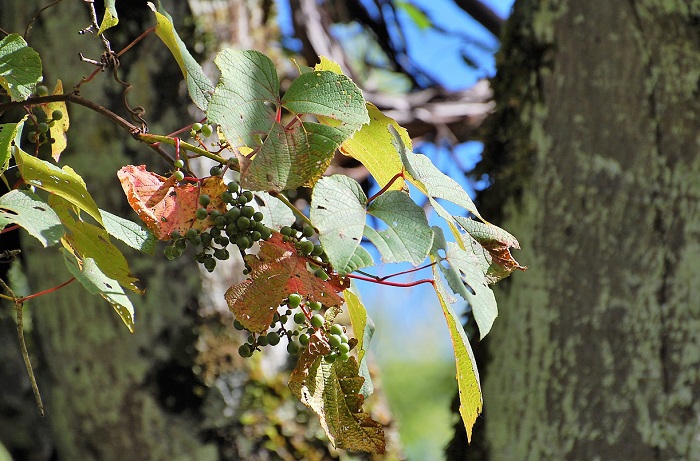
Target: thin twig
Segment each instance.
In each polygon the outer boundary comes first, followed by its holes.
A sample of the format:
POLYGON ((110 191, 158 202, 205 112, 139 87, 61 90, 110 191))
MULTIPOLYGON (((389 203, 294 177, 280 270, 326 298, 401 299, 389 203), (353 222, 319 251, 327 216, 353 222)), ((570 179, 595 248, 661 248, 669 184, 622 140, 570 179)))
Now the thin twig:
POLYGON ((356 271, 361 274, 368 277, 373 278, 378 282, 386 280, 390 278, 415 272, 434 266, 437 262, 433 262, 423 266, 403 271, 386 276, 382 277, 375 276, 371 274, 358 270, 356 271))
POLYGON ((18 299, 11 289, 1 278, 0 280, 0 284, 5 291, 10 295, 15 305, 15 308, 17 320, 17 330, 20 348, 28 374, 36 403, 42 417, 44 416, 44 409, 43 404, 36 380, 30 360, 23 332, 23 303, 19 297, 18 299))
POLYGON ((402 283, 396 282, 389 282, 384 280, 380 281, 372 277, 367 277, 355 274, 348 274, 347 277, 359 280, 375 283, 387 286, 400 287, 406 288, 415 286, 421 284, 429 283, 434 284, 434 279, 422 279, 417 281, 411 282, 402 283))
POLYGON ((30 19, 25 29, 24 34, 23 36, 25 40, 27 39, 29 32, 33 23, 40 14, 47 9, 61 2, 63 0, 55 0, 55 1, 46 6, 43 7, 36 12, 34 14, 30 19))

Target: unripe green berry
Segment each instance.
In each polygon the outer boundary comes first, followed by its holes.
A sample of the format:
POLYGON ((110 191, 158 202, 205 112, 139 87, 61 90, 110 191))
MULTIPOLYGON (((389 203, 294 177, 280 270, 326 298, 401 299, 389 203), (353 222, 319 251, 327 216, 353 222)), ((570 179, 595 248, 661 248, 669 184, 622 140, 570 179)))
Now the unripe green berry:
POLYGON ((250 237, 254 243, 255 242, 261 240, 262 236, 262 234, 258 231, 253 231, 250 235, 250 237))
POLYGON ((339 356, 335 353, 331 353, 325 356, 324 355, 324 359, 327 363, 331 363, 335 362, 338 357, 339 356))
POLYGON ((315 271, 315 276, 324 281, 328 280, 330 278, 329 275, 322 269, 320 268, 315 271))
POLYGON ((177 181, 180 181, 184 180, 185 175, 184 174, 182 171, 179 170, 175 172, 174 173, 173 175, 177 181))
POLYGON ((233 324, 235 329, 238 330, 244 330, 245 328, 241 322, 236 319, 235 319, 233 324))
POLYGON ((203 125, 202 124, 202 123, 197 122, 192 125, 192 130, 197 131, 197 132, 201 130, 203 125))
POLYGON ((274 346, 280 343, 280 335, 276 332, 269 332, 267 335, 267 341, 270 345, 274 346))
POLYGON ((208 217, 208 213, 206 209, 204 208, 198 208, 196 212, 196 218, 199 220, 203 220, 207 218, 208 217))
POLYGON ((221 200, 226 203, 231 203, 233 200, 233 196, 231 192, 227 191, 224 191, 220 196, 221 200))
POLYGON ((333 334, 328 337, 328 341, 329 345, 333 348, 337 348, 343 344, 341 339, 339 335, 335 334, 333 334))
POLYGON ((323 252, 323 247, 319 244, 315 245, 311 253, 312 256, 320 256, 323 252))
POLYGON ((257 212, 254 213, 252 217, 256 222, 260 222, 263 220, 264 216, 262 212, 257 211, 257 212))
POLYGON ((185 165, 184 161, 181 159, 176 159, 174 162, 174 167, 177 168, 183 168, 185 165))
POLYGON ((181 235, 179 231, 177 230, 175 230, 171 232, 171 238, 174 240, 180 239, 181 237, 181 235))
POLYGON ((216 265, 216 260, 212 257, 208 257, 204 262, 204 266, 207 271, 211 272, 215 269, 216 265))
POLYGON ((251 357, 253 353, 253 349, 247 344, 243 344, 238 348, 238 352, 241 357, 247 358, 251 357))
POLYGON ((309 334, 303 333, 301 334, 300 334, 298 339, 300 344, 303 346, 307 346, 309 344, 310 340, 309 334))
POLYGON ((234 193, 238 191, 238 184, 234 181, 232 181, 227 184, 227 188, 229 192, 234 193))
POLYGON ((338 357, 342 362, 346 362, 348 361, 350 357, 348 353, 340 353, 338 357))
POLYGON ((44 96, 48 96, 49 92, 48 88, 46 86, 42 85, 37 85, 36 88, 35 92, 37 96, 43 97, 44 96))
POLYGON ((314 229, 310 226, 306 226, 303 228, 302 235, 305 237, 311 237, 314 233, 314 229))
POLYGON ((260 346, 266 346, 268 343, 267 335, 259 335, 257 339, 257 344, 260 346))
POLYGON ((63 117, 63 112, 59 110, 54 110, 52 113, 52 119, 57 121, 62 119, 63 117))
POLYGON ((341 354, 345 354, 349 353, 350 349, 350 346, 346 343, 341 343, 340 345, 339 343, 338 349, 341 354))
POLYGON ((211 200, 209 195, 205 194, 201 194, 198 199, 200 205, 204 207, 208 206, 211 200))
POLYGON ((293 319, 296 324, 301 324, 305 323, 306 319, 306 318, 303 312, 298 312, 294 314, 293 319))
POLYGON ((311 317, 310 322, 313 327, 318 328, 322 327, 324 323, 324 317, 319 314, 315 314, 311 317))
POLYGON ((222 172, 221 168, 219 166, 215 166, 210 169, 210 175, 213 176, 220 176, 222 172))
POLYGON ((299 344, 293 341, 290 341, 287 346, 287 351, 288 353, 293 355, 298 353, 300 349, 300 348, 299 344))
POLYGON ((244 206, 241 210, 241 215, 247 218, 252 218, 255 212, 255 210, 253 207, 249 206, 244 206))
POLYGON ((330 328, 330 333, 334 335, 340 335, 344 333, 344 331, 341 325, 337 324, 333 324, 330 328))
POLYGON ((314 245, 313 242, 307 240, 299 243, 299 250, 304 254, 310 254, 313 249, 314 245))
POLYGON ((348 336, 344 333, 343 332, 340 336, 343 343, 348 343, 349 341, 349 340, 348 336))
POLYGON ((283 226, 280 230, 280 233, 284 236, 291 236, 294 231, 291 227, 287 226, 283 226))
POLYGON ((48 132, 49 128, 49 126, 47 123, 43 122, 38 124, 38 131, 42 133, 44 133, 48 132))
POLYGON ((201 133, 204 135, 202 136, 208 137, 212 135, 213 131, 213 130, 212 126, 207 124, 208 125, 203 125, 201 128, 201 133))
POLYGON ((288 304, 290 308, 295 308, 299 306, 301 302, 302 298, 301 295, 297 294, 298 293, 294 293, 289 295, 288 300, 288 304))
POLYGON ((191 228, 187 230, 185 236, 188 239, 192 239, 198 236, 199 232, 195 229, 193 228, 191 228))
POLYGON ((313 311, 317 311, 321 309, 322 307, 321 303, 320 303, 316 301, 312 301, 308 303, 308 307, 313 311))

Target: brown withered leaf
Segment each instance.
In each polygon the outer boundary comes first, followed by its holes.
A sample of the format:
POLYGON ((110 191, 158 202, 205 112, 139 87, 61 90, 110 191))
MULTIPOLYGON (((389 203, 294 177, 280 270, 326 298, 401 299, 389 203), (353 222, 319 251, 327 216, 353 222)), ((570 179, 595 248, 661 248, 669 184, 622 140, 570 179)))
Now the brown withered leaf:
POLYGON ((178 184, 173 176, 167 178, 146 170, 144 165, 135 166, 127 165, 120 169, 117 174, 129 203, 141 219, 159 240, 169 240, 172 232, 176 230, 183 234, 191 227, 202 231, 214 225, 209 218, 205 220, 197 220, 195 216, 196 211, 199 206, 198 199, 200 194, 208 194, 212 199, 207 207, 208 211, 216 209, 223 213, 226 209, 226 204, 218 197, 227 189, 221 177, 215 176, 203 179, 200 187, 195 183, 178 184))
POLYGON ((291 293, 297 293, 311 300, 315 300, 327 307, 340 305, 343 301, 340 294, 349 284, 345 279, 335 276, 324 282, 306 269, 307 258, 299 255, 293 245, 283 241, 281 234, 274 233, 270 240, 261 242, 259 254, 255 255, 246 255, 246 261, 251 269, 250 277, 242 282, 229 288, 224 295, 230 309, 245 328, 253 332, 264 332, 272 321, 277 308, 291 293))

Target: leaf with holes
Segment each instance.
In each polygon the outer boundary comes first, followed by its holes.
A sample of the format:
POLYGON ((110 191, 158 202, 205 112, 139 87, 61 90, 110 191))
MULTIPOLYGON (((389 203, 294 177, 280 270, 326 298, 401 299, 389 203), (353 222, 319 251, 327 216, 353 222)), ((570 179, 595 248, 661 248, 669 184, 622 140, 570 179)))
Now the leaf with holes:
POLYGON ((223 213, 226 209, 226 205, 220 198, 221 193, 225 191, 226 187, 221 177, 215 176, 203 179, 201 188, 194 183, 178 184, 173 176, 166 178, 154 173, 147 171, 144 165, 137 166, 127 165, 119 170, 117 174, 129 203, 141 219, 159 240, 169 240, 172 232, 176 230, 183 235, 190 228, 201 230, 207 229, 213 225, 211 219, 197 220, 195 215, 199 205, 198 200, 200 193, 206 193, 211 197, 211 201, 207 207, 208 211, 217 210, 223 213))
POLYGON ((230 309, 245 328, 253 332, 264 332, 272 321, 277 308, 291 293, 297 293, 312 300, 316 300, 326 307, 337 306, 343 302, 339 294, 349 284, 345 279, 335 276, 326 281, 320 279, 307 269, 308 259, 299 255, 293 244, 283 241, 281 234, 275 232, 270 240, 261 242, 259 254, 255 255, 246 255, 245 259, 251 270, 250 277, 242 282, 229 288, 224 295, 230 309))
POLYGON ((476 254, 484 259, 488 266, 486 274, 488 283, 494 283, 508 276, 516 269, 524 271, 528 268, 519 264, 513 257, 509 248, 519 249, 520 245, 516 238, 506 231, 492 224, 479 222, 468 218, 455 216, 454 218, 461 227, 477 242, 480 247, 479 249, 475 244, 472 249, 476 254))
POLYGON ((59 242, 65 231, 58 216, 51 207, 38 196, 28 191, 13 190, 0 197, 0 229, 11 223, 16 223, 41 242, 45 248, 59 242))
MULTIPOLYGON (((53 125, 50 129, 51 138, 56 141, 51 143, 52 158, 58 163, 60 155, 67 147, 67 138, 66 133, 70 126, 68 113, 66 103, 62 101, 48 103, 42 106, 42 108, 48 119, 51 120, 54 111, 58 111, 62 113, 61 120, 55 120, 53 125)), ((59 95, 63 94, 63 88, 62 83, 59 79, 53 91, 52 95, 59 95)))
POLYGON ((369 227, 365 228, 365 236, 375 245, 382 255, 382 260, 387 263, 402 262, 409 262, 416 266, 425 260, 432 246, 433 240, 433 231, 429 225, 424 211, 405 193, 401 191, 388 191, 375 199, 370 205, 367 212, 386 223, 389 228, 379 232, 369 227))
POLYGON ((334 175, 320 179, 313 190, 310 211, 310 218, 318 230, 320 240, 331 264, 338 273, 345 274, 373 264, 371 257, 360 245, 365 227, 366 215, 365 205, 367 198, 359 184, 355 180, 343 175, 334 175))
POLYGON ((0 85, 7 91, 10 96, 12 101, 23 101, 29 98, 35 90, 37 84, 42 77, 42 63, 38 53, 33 49, 27 45, 26 41, 17 33, 12 33, 0 40, 0 85))
POLYGON ((357 350, 359 365, 359 375, 365 379, 359 392, 366 398, 373 393, 373 387, 367 363, 366 353, 375 330, 374 324, 372 320, 368 315, 365 307, 359 297, 354 291, 355 286, 345 290, 343 294, 345 299, 353 331, 358 341, 357 350))
POLYGON ((380 454, 385 452, 384 434, 382 424, 372 419, 370 415, 362 411, 364 397, 360 392, 364 379, 359 376, 356 359, 352 356, 346 363, 338 360, 330 364, 320 355, 312 353, 312 348, 310 347, 303 351, 296 366, 289 379, 289 386, 293 394, 318 415, 324 431, 335 448, 380 454))
POLYGON ((61 169, 50 163, 32 156, 19 149, 14 149, 14 156, 24 182, 33 186, 40 188, 65 199, 94 218, 98 223, 102 224, 102 219, 98 207, 89 193, 83 180, 73 169, 66 165, 61 169))
POLYGON ((203 111, 206 111, 212 94, 214 90, 214 86, 204 72, 202 68, 192 56, 187 49, 183 41, 181 40, 174 27, 170 15, 159 5, 158 10, 151 2, 147 2, 149 6, 154 13, 156 18, 156 34, 168 48, 177 62, 186 81, 189 95, 195 105, 203 111))
POLYGON ((64 261, 70 273, 92 294, 97 294, 101 296, 110 303, 127 327, 132 334, 134 330, 134 309, 132 304, 117 281, 111 279, 103 274, 95 261, 90 258, 80 259, 66 249, 61 249, 64 256, 64 261))

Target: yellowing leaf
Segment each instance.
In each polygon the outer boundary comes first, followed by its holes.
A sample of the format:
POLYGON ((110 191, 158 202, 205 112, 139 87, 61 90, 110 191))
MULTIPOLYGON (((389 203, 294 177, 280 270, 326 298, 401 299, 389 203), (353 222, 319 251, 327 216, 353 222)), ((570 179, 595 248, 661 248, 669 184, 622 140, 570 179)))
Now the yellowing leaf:
MULTIPOLYGON (((392 119, 386 116, 372 103, 366 104, 370 119, 370 123, 364 126, 351 138, 341 144, 340 151, 344 154, 354 158, 365 166, 381 187, 385 186, 390 180, 403 171, 403 166, 399 154, 392 144, 393 137, 387 128, 391 125, 399 133, 405 145, 411 148, 411 141, 406 130, 392 119)), ((393 183, 389 189, 401 190, 404 186, 404 180, 400 178, 393 183)))
POLYGON ((105 13, 103 19, 101 23, 98 31, 98 35, 100 35, 110 28, 116 26, 119 22, 115 5, 115 0, 105 0, 105 13))
POLYGON ((67 200, 90 215, 102 225, 102 219, 98 207, 88 192, 84 181, 73 169, 66 165, 61 169, 52 164, 34 157, 15 147, 14 155, 22 177, 26 183, 45 190, 67 200))
POLYGON ((320 56, 320 62, 314 66, 314 70, 319 71, 329 71, 333 72, 337 74, 344 74, 339 64, 338 64, 325 56, 320 56))
MULTIPOLYGON (((69 118, 66 103, 62 101, 58 102, 52 102, 47 104, 42 107, 49 120, 51 119, 54 111, 60 111, 62 114, 62 118, 54 122, 54 126, 50 129, 52 138, 56 141, 51 144, 52 158, 58 163, 60 156, 67 146, 67 138, 66 133, 69 128, 69 118)), ((58 79, 52 95, 59 95, 63 94, 63 89, 62 82, 58 79)))
POLYGON ((298 363, 290 377, 289 386, 293 394, 320 416, 320 423, 335 448, 381 454, 385 452, 384 432, 381 424, 371 418, 369 414, 362 412, 364 398, 360 392, 364 378, 360 377, 356 360, 352 356, 346 363, 338 360, 330 364, 320 355, 310 352, 314 349, 310 346, 300 356, 298 363))
POLYGON ((483 407, 483 402, 478 371, 471 347, 457 316, 447 300, 449 296, 445 293, 436 263, 433 267, 434 287, 444 314, 450 334, 455 354, 458 386, 460 401, 459 411, 466 429, 468 440, 471 441, 472 429, 474 424, 483 407))

